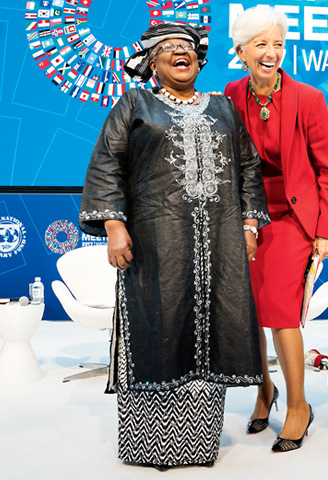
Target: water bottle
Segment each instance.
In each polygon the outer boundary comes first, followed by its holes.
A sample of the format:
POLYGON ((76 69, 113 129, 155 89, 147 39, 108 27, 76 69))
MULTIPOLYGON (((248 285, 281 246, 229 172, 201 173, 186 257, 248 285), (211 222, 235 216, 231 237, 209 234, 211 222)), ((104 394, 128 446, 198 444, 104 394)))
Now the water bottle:
POLYGON ((32 305, 36 305, 40 304, 44 302, 44 287, 40 277, 35 277, 35 281, 32 286, 32 299, 31 303, 32 305))

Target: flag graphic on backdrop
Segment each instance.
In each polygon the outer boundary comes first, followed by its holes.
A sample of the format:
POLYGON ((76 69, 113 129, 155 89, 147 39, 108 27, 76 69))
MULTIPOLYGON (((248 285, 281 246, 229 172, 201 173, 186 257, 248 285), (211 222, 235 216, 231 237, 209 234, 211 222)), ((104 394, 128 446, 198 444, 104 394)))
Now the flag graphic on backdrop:
MULTIPOLYGON (((144 49, 139 38, 130 45, 124 45, 114 46, 105 44, 107 38, 99 40, 92 34, 88 24, 89 7, 97 8, 97 0, 39 0, 26 2, 25 21, 25 27, 28 45, 32 55, 41 71, 62 92, 82 102, 109 108, 116 104, 120 97, 126 91, 132 88, 151 88, 157 84, 153 76, 147 84, 141 83, 135 84, 132 78, 124 72, 123 66, 127 58, 133 53, 144 49)), ((183 0, 144 0, 149 8, 149 25, 174 22, 196 26, 203 25, 210 32, 211 16, 211 9, 210 0, 187 1, 183 0)))

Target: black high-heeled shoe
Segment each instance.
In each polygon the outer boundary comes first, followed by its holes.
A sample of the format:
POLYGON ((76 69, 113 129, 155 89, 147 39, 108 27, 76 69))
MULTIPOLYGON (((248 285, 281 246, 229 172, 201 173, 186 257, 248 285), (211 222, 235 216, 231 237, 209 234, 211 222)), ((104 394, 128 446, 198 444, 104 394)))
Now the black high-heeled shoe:
POLYGON ((272 406, 275 404, 277 412, 278 410, 277 400, 279 396, 279 392, 275 385, 274 386, 274 394, 273 399, 270 405, 267 418, 260 419, 262 418, 256 419, 250 419, 249 424, 248 422, 247 433, 249 434, 253 434, 258 433, 264 430, 268 427, 269 423, 269 417, 272 406))
POLYGON ((295 440, 291 440, 282 438, 279 435, 276 439, 273 444, 272 449, 273 452, 285 452, 290 451, 301 448, 304 437, 308 435, 308 429, 314 419, 314 416, 311 405, 309 405, 310 409, 310 418, 308 424, 304 433, 299 439, 295 440))

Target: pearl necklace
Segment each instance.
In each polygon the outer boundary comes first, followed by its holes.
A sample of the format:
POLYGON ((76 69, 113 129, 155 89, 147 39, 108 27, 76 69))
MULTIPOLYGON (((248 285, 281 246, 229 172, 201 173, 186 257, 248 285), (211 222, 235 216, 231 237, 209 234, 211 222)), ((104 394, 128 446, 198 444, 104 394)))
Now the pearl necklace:
POLYGON ((173 95, 168 92, 163 86, 160 90, 165 96, 174 102, 178 104, 182 104, 186 105, 191 104, 196 100, 198 96, 198 93, 195 89, 195 93, 191 98, 187 100, 183 100, 179 99, 173 95))
POLYGON ((275 84, 273 89, 269 95, 265 103, 263 104, 262 104, 257 96, 254 91, 251 82, 251 80, 249 80, 249 86, 250 90, 255 98, 256 102, 262 107, 260 111, 260 118, 265 121, 269 119, 270 113, 269 109, 267 108, 266 108, 269 103, 272 99, 273 94, 276 90, 278 86, 279 80, 279 74, 277 71, 277 80, 275 84))

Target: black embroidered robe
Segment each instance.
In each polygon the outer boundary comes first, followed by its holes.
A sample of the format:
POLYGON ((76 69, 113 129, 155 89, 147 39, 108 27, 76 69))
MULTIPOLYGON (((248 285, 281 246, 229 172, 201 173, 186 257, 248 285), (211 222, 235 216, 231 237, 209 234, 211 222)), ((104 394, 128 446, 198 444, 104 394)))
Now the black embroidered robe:
POLYGON ((117 336, 123 334, 126 348, 129 389, 137 390, 166 390, 198 378, 231 386, 261 384, 261 366, 256 315, 251 288, 242 219, 257 218, 261 228, 270 221, 260 173, 260 159, 241 120, 229 98, 202 94, 199 105, 178 106, 159 93, 155 95, 151 90, 133 89, 123 95, 106 120, 92 155, 85 182, 80 215, 80 227, 87 234, 105 236, 104 220, 115 219, 124 222, 133 241, 134 259, 130 269, 118 274, 117 300, 108 391, 115 390, 117 367, 117 336), (119 331, 120 319, 123 323, 123 331, 119 331))

